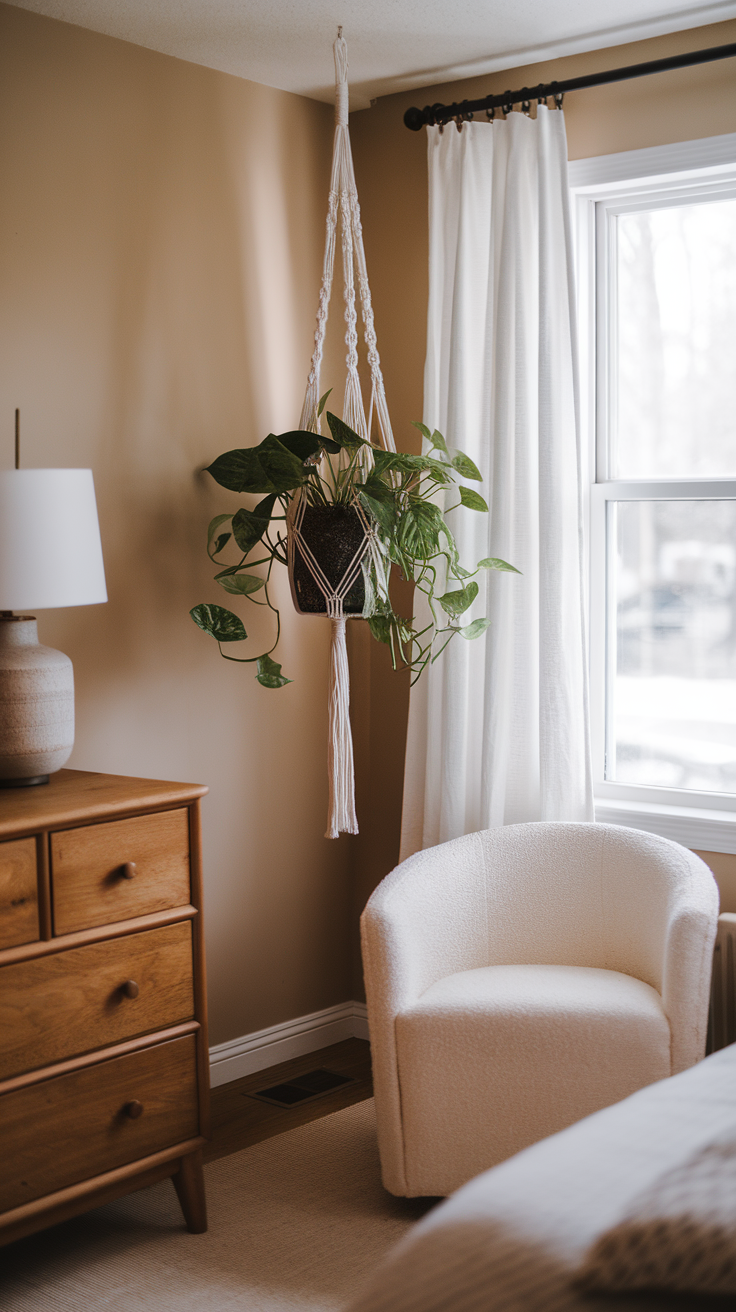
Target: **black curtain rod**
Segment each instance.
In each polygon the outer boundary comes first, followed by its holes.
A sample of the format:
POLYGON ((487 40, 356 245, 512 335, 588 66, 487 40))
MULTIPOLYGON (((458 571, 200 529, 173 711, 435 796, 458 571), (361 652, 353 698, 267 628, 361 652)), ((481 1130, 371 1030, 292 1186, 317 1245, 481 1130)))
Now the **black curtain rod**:
POLYGON ((555 98, 558 105, 566 92, 690 66, 736 56, 736 43, 725 45, 599 73, 507 92, 474 100, 467 100, 449 105, 437 104, 425 106, 423 110, 416 107, 409 108, 404 115, 404 123, 411 131, 418 131, 425 125, 443 125, 454 120, 459 124, 466 120, 470 120, 475 112, 509 108, 514 104, 555 98))

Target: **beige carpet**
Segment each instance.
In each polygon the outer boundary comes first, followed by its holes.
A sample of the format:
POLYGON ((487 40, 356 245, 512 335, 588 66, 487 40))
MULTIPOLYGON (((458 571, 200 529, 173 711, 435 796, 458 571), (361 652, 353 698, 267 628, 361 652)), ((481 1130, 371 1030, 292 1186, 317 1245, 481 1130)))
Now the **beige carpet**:
POLYGON ((295 1312, 333 1312, 353 1296, 381 1257, 427 1209, 424 1201, 392 1199, 380 1185, 373 1101, 367 1101, 278 1136, 205 1167, 210 1229, 206 1235, 191 1236, 184 1228, 172 1184, 169 1180, 0 1250, 0 1306, 4 1312, 82 1312, 98 1308, 110 1312, 189 1312, 295 1312))

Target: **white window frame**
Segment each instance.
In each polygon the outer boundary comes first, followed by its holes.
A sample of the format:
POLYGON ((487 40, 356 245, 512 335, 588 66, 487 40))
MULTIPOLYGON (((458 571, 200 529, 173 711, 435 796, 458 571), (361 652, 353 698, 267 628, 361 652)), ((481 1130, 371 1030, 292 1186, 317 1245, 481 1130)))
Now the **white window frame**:
POLYGON ((736 499, 736 479, 680 480, 610 480, 608 436, 611 308, 614 303, 611 218, 620 212, 670 205, 679 199, 736 196, 736 133, 717 137, 570 162, 569 171, 577 264, 583 466, 586 471, 589 577, 591 741, 597 820, 624 824, 658 833, 699 850, 736 853, 736 796, 621 784, 605 781, 605 690, 606 646, 616 638, 607 628, 605 576, 606 564, 607 502, 658 499, 736 499))

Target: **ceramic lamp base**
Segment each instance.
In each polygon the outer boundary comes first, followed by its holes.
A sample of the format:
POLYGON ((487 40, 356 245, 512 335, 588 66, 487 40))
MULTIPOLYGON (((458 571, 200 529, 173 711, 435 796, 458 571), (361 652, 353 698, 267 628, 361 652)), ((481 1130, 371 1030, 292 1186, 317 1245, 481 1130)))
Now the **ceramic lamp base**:
POLYGON ((66 655, 38 643, 36 618, 29 616, 6 615, 0 616, 0 787, 24 787, 48 782, 48 776, 61 768, 69 758, 74 744, 74 691, 72 663, 66 655))
POLYGON ((15 788, 36 786, 48 783, 50 778, 48 774, 34 776, 14 779, 0 777, 0 789, 5 788, 15 788))

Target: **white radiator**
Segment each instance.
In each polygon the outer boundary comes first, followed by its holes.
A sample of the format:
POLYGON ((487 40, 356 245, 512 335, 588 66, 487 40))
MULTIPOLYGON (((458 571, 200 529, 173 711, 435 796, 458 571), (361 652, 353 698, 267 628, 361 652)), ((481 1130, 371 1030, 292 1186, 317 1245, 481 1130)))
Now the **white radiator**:
POLYGON ((736 913, 722 913, 719 918, 718 929, 714 952, 707 1048, 707 1052, 714 1052, 736 1041, 736 913))

